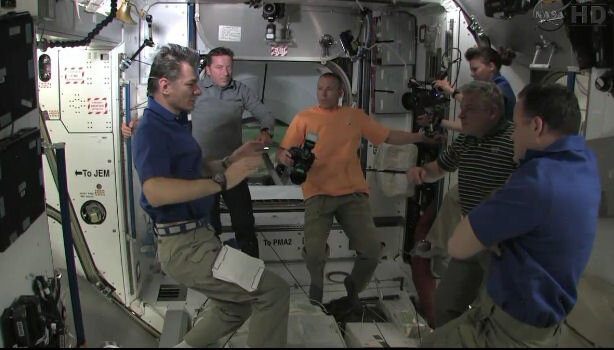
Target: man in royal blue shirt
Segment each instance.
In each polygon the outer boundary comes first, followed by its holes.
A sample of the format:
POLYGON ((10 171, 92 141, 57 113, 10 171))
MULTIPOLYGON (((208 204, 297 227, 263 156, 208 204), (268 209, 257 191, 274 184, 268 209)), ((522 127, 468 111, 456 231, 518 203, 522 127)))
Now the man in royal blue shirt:
POLYGON ((505 347, 514 346, 531 346, 554 347, 558 345, 562 323, 575 304, 579 279, 588 261, 595 237, 601 189, 596 161, 593 153, 586 148, 583 137, 578 134, 581 118, 577 100, 574 94, 561 85, 542 85, 530 84, 520 93, 514 114, 515 131, 513 137, 515 144, 515 158, 521 165, 510 177, 508 183, 495 193, 493 198, 481 204, 459 223, 447 245, 449 254, 458 259, 466 259, 489 247, 492 252, 485 287, 471 310, 437 330, 424 340, 423 346, 505 347))
POLYGON ((177 347, 204 347, 214 345, 217 340, 237 329, 251 316, 247 345, 253 347, 285 347, 289 306, 289 287, 282 279, 267 270, 263 272, 256 290, 247 290, 234 283, 229 283, 212 277, 212 267, 221 245, 208 221, 215 193, 234 187, 256 170, 261 161, 263 143, 255 141, 249 142, 234 151, 226 161, 229 165, 223 168, 220 161, 213 161, 207 166, 220 171, 211 179, 202 178, 202 159, 199 144, 192 136, 187 121, 187 113, 193 109, 196 97, 201 94, 195 69, 198 62, 198 54, 192 50, 178 45, 170 44, 160 49, 152 64, 147 88, 149 97, 147 107, 133 139, 135 164, 142 186, 141 205, 153 220, 158 242, 158 255, 163 271, 188 287, 199 290, 208 297, 211 305, 177 347))

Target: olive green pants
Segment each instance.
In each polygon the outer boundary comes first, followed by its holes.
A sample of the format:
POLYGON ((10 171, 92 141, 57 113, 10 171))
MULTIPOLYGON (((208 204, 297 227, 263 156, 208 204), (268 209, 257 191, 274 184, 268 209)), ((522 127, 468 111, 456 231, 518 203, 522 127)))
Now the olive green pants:
POLYGON ((323 277, 327 254, 327 243, 334 216, 341 225, 349 240, 349 247, 357 252, 357 256, 350 277, 357 291, 362 291, 368 284, 378 264, 382 248, 381 243, 377 236, 377 231, 372 218, 368 195, 364 193, 353 193, 348 195, 338 196, 319 195, 308 198, 305 202, 305 260, 311 279, 311 284, 323 289, 323 277))
POLYGON ((456 319, 437 329, 432 333, 423 338, 421 347, 492 347, 496 348, 521 347, 557 347, 562 334, 562 325, 557 325, 546 328, 538 328, 517 320, 497 306, 482 288, 479 296, 472 308, 456 319))
POLYGON ((248 292, 237 285, 216 279, 212 275, 212 266, 221 247, 220 242, 208 225, 188 232, 171 236, 159 236, 158 241, 158 254, 163 271, 185 286, 198 290, 207 296, 212 305, 185 336, 184 341, 192 347, 204 347, 214 345, 218 339, 236 330, 251 316, 247 344, 251 347, 285 347, 287 342, 287 327, 289 308, 289 296, 290 292, 288 284, 269 270, 264 270, 258 289, 253 292, 248 292))

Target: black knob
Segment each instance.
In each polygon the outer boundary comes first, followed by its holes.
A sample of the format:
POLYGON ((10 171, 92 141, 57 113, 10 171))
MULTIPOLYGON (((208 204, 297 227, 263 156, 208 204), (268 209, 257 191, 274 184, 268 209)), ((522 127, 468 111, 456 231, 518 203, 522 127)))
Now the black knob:
POLYGON ((595 88, 598 90, 603 92, 607 92, 611 90, 612 86, 612 81, 611 77, 610 77, 605 74, 596 79, 595 82, 595 88))

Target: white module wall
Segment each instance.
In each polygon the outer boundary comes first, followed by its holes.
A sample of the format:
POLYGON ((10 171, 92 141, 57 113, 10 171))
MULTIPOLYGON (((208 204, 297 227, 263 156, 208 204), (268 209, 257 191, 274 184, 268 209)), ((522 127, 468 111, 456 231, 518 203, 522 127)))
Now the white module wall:
MULTIPOLYGON (((123 186, 122 157, 122 141, 119 133, 120 103, 118 61, 122 46, 114 49, 75 48, 53 49, 38 53, 39 57, 47 55, 51 63, 51 78, 38 84, 41 109, 47 113, 46 124, 52 143, 66 142, 66 169, 69 195, 74 207, 90 251, 98 270, 107 281, 116 288, 116 293, 124 302, 129 303, 139 289, 139 263, 133 263, 133 243, 127 234, 125 207, 126 203, 123 186)), ((65 262, 61 226, 50 219, 49 225, 53 251, 54 261, 65 262)), ((56 187, 47 162, 44 163, 47 203, 59 210, 59 202, 56 187)), ((77 258, 77 265, 81 274, 80 264, 77 258)))

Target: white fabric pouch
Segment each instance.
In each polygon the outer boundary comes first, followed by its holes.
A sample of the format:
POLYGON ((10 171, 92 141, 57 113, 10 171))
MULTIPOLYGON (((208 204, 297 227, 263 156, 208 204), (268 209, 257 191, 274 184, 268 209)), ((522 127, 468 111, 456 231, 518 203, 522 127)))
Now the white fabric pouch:
POLYGON ((242 252, 227 245, 223 245, 213 265, 212 272, 213 277, 220 280, 235 284, 249 292, 255 291, 258 287, 265 268, 265 264, 262 260, 252 257, 242 252))

